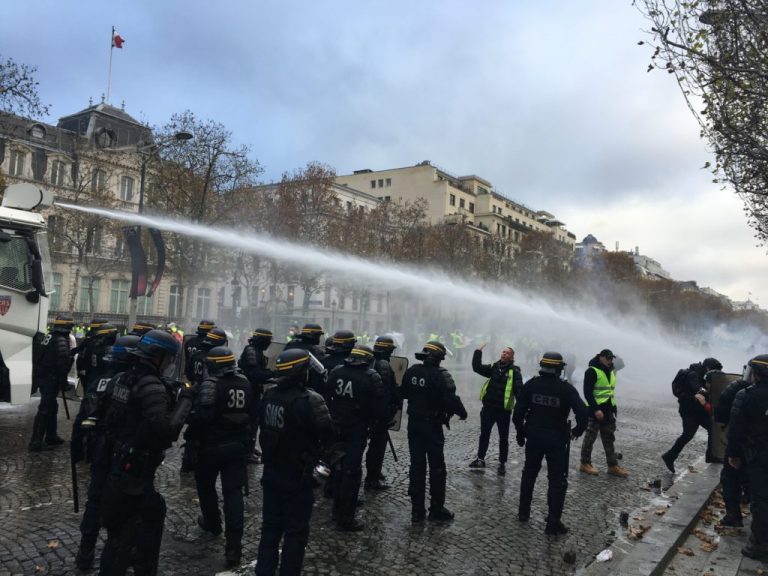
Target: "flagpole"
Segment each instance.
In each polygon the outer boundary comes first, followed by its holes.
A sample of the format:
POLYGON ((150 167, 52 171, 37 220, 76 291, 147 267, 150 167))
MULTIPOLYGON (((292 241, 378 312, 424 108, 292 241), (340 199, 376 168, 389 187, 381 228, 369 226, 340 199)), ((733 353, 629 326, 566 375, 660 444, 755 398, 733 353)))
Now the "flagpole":
POLYGON ((114 47, 114 39, 115 29, 113 25, 110 40, 110 55, 109 60, 108 83, 106 97, 106 103, 108 104, 110 103, 111 81, 112 63, 112 59, 114 47))

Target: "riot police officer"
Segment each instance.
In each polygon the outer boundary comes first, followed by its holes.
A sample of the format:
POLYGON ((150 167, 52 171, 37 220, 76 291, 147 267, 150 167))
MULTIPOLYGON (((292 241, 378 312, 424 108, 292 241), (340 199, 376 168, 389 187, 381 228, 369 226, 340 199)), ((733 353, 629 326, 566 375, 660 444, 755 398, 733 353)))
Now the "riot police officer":
POLYGON ((140 338, 134 335, 126 335, 118 338, 110 348, 104 361, 109 366, 109 373, 105 373, 89 394, 83 399, 84 417, 81 426, 93 447, 87 496, 83 517, 80 524, 81 540, 75 560, 76 566, 82 570, 89 569, 93 563, 95 546, 101 526, 101 503, 104 489, 110 469, 112 447, 107 442, 104 417, 107 406, 107 400, 117 378, 124 377, 135 359, 133 353, 140 338))
POLYGON ((761 354, 750 360, 749 365, 752 369, 754 384, 736 394, 731 413, 726 454, 730 466, 739 469, 745 461, 748 466, 748 472, 751 495, 751 513, 752 517, 751 532, 748 543, 741 551, 745 556, 768 562, 768 354, 761 354))
POLYGON ((315 323, 307 323, 302 328, 299 334, 298 334, 286 344, 285 350, 294 349, 304 349, 311 353, 319 360, 324 356, 322 348, 320 344, 320 340, 324 332, 321 326, 315 323))
MULTIPOLYGON (((273 333, 269 330, 264 328, 257 328, 252 333, 238 360, 238 366, 249 380, 254 394, 254 399, 257 404, 260 402, 265 383, 273 377, 273 372, 267 368, 268 360, 264 353, 272 342, 273 333)), ((248 462, 258 463, 260 452, 256 448, 256 439, 258 428, 258 419, 253 425, 252 434, 248 457, 248 462)))
POLYGON ((29 451, 38 452, 63 444, 64 440, 57 435, 58 394, 70 388, 67 377, 71 364, 69 335, 74 323, 71 318, 59 317, 54 320, 51 332, 47 334, 38 333, 33 341, 33 385, 40 391, 40 401, 33 425, 32 437, 29 446, 29 451))
POLYGON ((198 325, 196 330, 196 334, 184 337, 184 350, 185 374, 189 382, 193 382, 195 379, 193 359, 201 341, 205 338, 209 331, 216 326, 211 320, 201 320, 198 325))
POLYGON ((92 442, 95 437, 91 435, 87 435, 81 425, 93 401, 93 396, 104 391, 107 383, 113 375, 111 361, 107 357, 109 351, 117 337, 117 328, 108 324, 104 324, 91 330, 89 342, 78 359, 84 358, 83 367, 83 385, 84 397, 73 423, 70 447, 72 460, 78 462, 87 454, 90 461, 94 447, 92 442), (101 385, 101 391, 96 391, 101 385))
POLYGON ((150 323, 141 321, 142 322, 137 321, 131 328, 131 329, 128 333, 128 335, 142 336, 151 330, 156 329, 154 325, 150 323))
POLYGON ((447 425, 451 416, 455 414, 462 420, 467 419, 467 413, 460 398, 456 394, 455 382, 449 372, 440 365, 446 354, 445 346, 440 341, 429 341, 415 357, 422 362, 409 367, 404 376, 401 390, 403 398, 408 400, 408 438, 411 463, 409 473, 409 493, 412 504, 412 523, 422 522, 426 518, 425 493, 427 461, 430 469, 430 499, 429 520, 450 521, 455 516, 445 506, 447 470, 445 465, 443 424, 447 425))
MULTIPOLYGON (((719 522, 719 526, 732 527, 743 527, 741 508, 742 494, 748 492, 748 480, 747 467, 744 461, 738 469, 731 466, 726 457, 721 470, 721 490, 725 507, 725 515, 719 522)), ((752 385, 752 370, 751 366, 746 366, 743 377, 732 382, 723 390, 719 397, 718 402, 714 410, 714 421, 726 428, 729 423, 734 400, 739 391, 752 385)))
POLYGON ((383 463, 389 436, 389 427, 395 415, 402 405, 402 401, 394 373, 389 361, 396 347, 395 343, 391 336, 384 335, 376 338, 373 349, 375 358, 373 366, 381 378, 383 386, 384 398, 384 403, 387 408, 385 417, 374 422, 370 430, 370 437, 366 454, 366 476, 364 484, 365 489, 381 491, 389 488, 382 474, 383 463))
POLYGON ((561 354, 554 352, 546 352, 540 362, 539 376, 533 377, 524 385, 521 396, 514 409, 512 420, 516 430, 518 446, 525 446, 525 462, 521 479, 518 519, 522 522, 528 522, 535 483, 541 467, 542 459, 546 457, 548 472, 548 513, 545 530, 546 535, 564 534, 568 531, 561 519, 568 483, 567 477, 569 461, 570 439, 579 437, 588 425, 588 411, 578 392, 569 382, 559 379, 565 365, 561 354), (569 429, 567 418, 571 410, 576 416, 576 427, 569 429))
POLYGON ((262 479, 263 495, 263 517, 256 572, 257 576, 274 576, 280 563, 280 575, 296 576, 300 574, 309 533, 309 523, 313 504, 312 471, 317 463, 322 443, 331 441, 333 434, 333 426, 323 397, 307 387, 311 360, 307 351, 300 349, 284 350, 276 360, 277 384, 264 393, 260 410, 260 441, 264 466, 262 479), (283 539, 282 553, 280 557, 280 543, 283 539))
POLYGON ((154 329, 141 338, 135 351, 136 361, 126 378, 116 381, 109 397, 105 423, 108 439, 113 445, 111 468, 102 504, 102 519, 108 533, 107 541, 101 556, 100 576, 123 576, 130 565, 134 567, 134 574, 144 576, 157 574, 160 549, 166 508, 164 499, 154 488, 155 471, 164 459, 164 452, 177 438, 190 411, 195 391, 192 387, 183 387, 173 408, 174 394, 160 377, 174 361, 180 346, 170 333, 154 329))
POLYGON ((197 490, 202 515, 198 519, 198 523, 203 530, 216 534, 222 531, 216 486, 217 476, 221 475, 226 540, 225 555, 227 566, 234 566, 240 563, 243 526, 243 488, 246 484, 246 453, 250 444, 251 428, 258 416, 258 404, 248 379, 237 369, 234 355, 229 348, 219 346, 211 349, 207 356, 207 375, 199 389, 191 419, 201 438, 198 461, 195 471, 197 490))
POLYGON ((338 529, 344 531, 358 531, 363 529, 364 525, 354 517, 362 478, 362 460, 369 428, 374 422, 385 419, 389 412, 380 375, 373 369, 374 351, 365 346, 357 346, 351 350, 343 365, 339 365, 331 371, 328 377, 329 405, 331 416, 338 430, 341 453, 345 454, 334 466, 335 485, 333 515, 338 529))
MULTIPOLYGON (((206 377, 208 352, 214 347, 227 345, 226 333, 220 328, 213 327, 198 341, 189 360, 187 376, 195 387, 201 385, 206 377)), ((181 465, 181 472, 189 472, 194 470, 197 464, 198 451, 200 442, 200 435, 197 431, 194 423, 190 422, 185 431, 181 465)))
POLYGON ((71 356, 76 357, 75 366, 79 381, 84 389, 88 381, 88 373, 92 357, 91 347, 96 333, 100 327, 108 324, 106 320, 94 318, 88 325, 88 329, 81 341, 70 352, 71 356))
POLYGON ((348 330, 340 330, 335 332, 331 338, 330 344, 326 344, 326 356, 322 358, 321 362, 325 368, 329 373, 336 367, 344 364, 345 360, 349 355, 354 347, 357 339, 354 333, 348 330))

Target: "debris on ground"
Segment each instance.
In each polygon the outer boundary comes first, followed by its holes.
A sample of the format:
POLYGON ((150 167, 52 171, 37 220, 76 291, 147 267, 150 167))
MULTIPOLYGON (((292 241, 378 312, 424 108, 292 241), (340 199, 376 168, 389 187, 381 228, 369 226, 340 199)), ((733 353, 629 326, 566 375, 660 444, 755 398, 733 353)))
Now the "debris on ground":
POLYGON ((658 516, 662 516, 667 512, 669 507, 667 506, 668 507, 657 508, 654 512, 654 514, 658 516))
POLYGON ((613 557, 612 551, 609 549, 605 549, 598 554, 597 553, 596 560, 599 562, 605 562, 611 560, 613 557))
POLYGON ((641 539, 646 532, 650 529, 651 525, 646 525, 638 524, 637 526, 633 526, 628 529, 627 533, 627 537, 631 540, 637 540, 641 539))
POLYGON ((678 553, 682 555, 689 556, 693 556, 695 555, 694 551, 690 548, 686 547, 678 547, 678 553))

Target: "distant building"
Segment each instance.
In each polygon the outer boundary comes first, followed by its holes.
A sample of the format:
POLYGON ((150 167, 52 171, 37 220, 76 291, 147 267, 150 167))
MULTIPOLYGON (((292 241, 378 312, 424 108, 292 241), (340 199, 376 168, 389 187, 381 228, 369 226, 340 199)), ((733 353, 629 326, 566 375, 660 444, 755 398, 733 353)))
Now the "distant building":
POLYGON ((565 228, 565 224, 549 212, 532 209, 497 192, 491 183, 477 175, 455 176, 426 160, 414 166, 374 171, 370 169, 358 170, 352 174, 337 176, 337 182, 372 194, 385 201, 416 201, 423 198, 427 203, 427 219, 432 224, 463 222, 482 235, 496 235, 517 245, 528 232, 535 231, 549 233, 572 249, 575 243, 575 236, 565 228))

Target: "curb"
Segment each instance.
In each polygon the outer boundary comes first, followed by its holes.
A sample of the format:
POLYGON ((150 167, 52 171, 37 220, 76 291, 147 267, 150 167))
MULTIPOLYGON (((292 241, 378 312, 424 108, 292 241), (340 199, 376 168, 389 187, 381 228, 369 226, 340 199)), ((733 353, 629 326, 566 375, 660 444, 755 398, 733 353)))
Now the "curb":
POLYGON ((601 563, 594 561, 579 572, 584 576, 598 576, 606 574, 622 576, 656 576, 663 574, 667 565, 677 552, 677 547, 685 540, 693 526, 698 522, 700 513, 719 484, 721 464, 717 463, 705 464, 700 470, 697 462, 696 472, 685 472, 680 475, 666 494, 670 500, 670 507, 664 515, 653 519, 650 528, 639 541, 630 541, 621 535, 609 548, 613 554, 613 560, 601 563))

